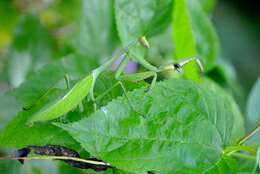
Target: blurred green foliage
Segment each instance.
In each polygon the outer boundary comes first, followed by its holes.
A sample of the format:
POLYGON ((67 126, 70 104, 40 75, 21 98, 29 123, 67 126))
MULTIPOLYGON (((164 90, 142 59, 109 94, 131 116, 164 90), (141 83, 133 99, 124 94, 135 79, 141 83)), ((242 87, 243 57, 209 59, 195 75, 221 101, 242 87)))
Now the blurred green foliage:
MULTIPOLYGON (((0 142, 0 156, 9 154, 7 147, 20 148, 29 144, 42 145, 47 143, 63 145, 77 149, 88 158, 89 154, 66 132, 47 122, 31 128, 25 124, 28 118, 41 108, 53 100, 65 96, 67 89, 64 74, 68 75, 71 85, 73 85, 109 58, 116 54, 118 49, 126 47, 138 37, 142 35, 146 35, 152 47, 148 50, 139 45, 130 49, 130 59, 150 70, 185 57, 198 56, 206 66, 205 76, 209 77, 234 97, 240 107, 245 118, 247 131, 252 130, 260 121, 259 101, 260 87, 259 83, 260 69, 260 47, 259 26, 254 26, 244 17, 223 2, 218 3, 214 0, 206 0, 190 1, 188 6, 180 3, 177 11, 172 0, 129 1, 123 0, 0 0, 0 7, 0 139, 5 140, 0 142)), ((15 173, 47 174, 74 173, 96 173, 90 170, 79 170, 70 167, 61 162, 51 161, 41 161, 27 162, 23 167, 16 161, 0 161, 0 173, 10 174, 15 173)), ((121 87, 112 88, 117 81, 110 73, 106 73, 97 80, 95 94, 98 99, 98 107, 104 106, 110 101, 123 94, 121 87), (106 90, 111 89, 110 93, 102 93, 106 90)), ((222 159, 213 169, 218 172, 250 173, 256 162, 240 160, 237 165, 232 158, 222 159)), ((93 112, 92 103, 86 99, 81 104, 84 109, 83 114, 78 107, 62 117, 55 120, 66 123, 79 120, 93 112)), ((142 87, 147 87, 147 81, 136 84, 126 82, 127 91, 142 87)), ((259 145, 260 139, 259 132, 247 144, 255 146, 259 145)), ((189 71, 192 67, 191 65, 186 72, 186 76, 198 76, 195 70, 189 71)), ((106 173, 127 173, 116 169, 109 169, 106 173)), ((164 79, 171 75, 162 72, 158 79, 164 79)), ((136 71, 142 72, 144 68, 140 67, 136 71)))

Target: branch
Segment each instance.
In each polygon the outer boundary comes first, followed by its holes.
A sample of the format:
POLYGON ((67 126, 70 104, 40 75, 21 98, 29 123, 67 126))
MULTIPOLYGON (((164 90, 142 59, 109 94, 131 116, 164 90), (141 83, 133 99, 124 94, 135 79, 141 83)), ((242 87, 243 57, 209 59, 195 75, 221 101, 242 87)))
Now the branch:
POLYGON ((260 130, 260 124, 259 124, 255 127, 257 128, 255 128, 250 132, 239 140, 237 144, 240 145, 242 144, 250 138, 257 133, 258 130, 260 130))
POLYGON ((58 160, 70 160, 74 161, 81 162, 89 164, 99 165, 110 166, 112 166, 108 163, 102 162, 100 161, 88 160, 80 158, 73 157, 59 156, 35 156, 31 157, 0 157, 0 160, 51 160, 49 159, 58 160))
POLYGON ((239 153, 233 153, 232 156, 239 158, 247 159, 250 160, 254 160, 255 161, 256 160, 255 156, 245 154, 239 153))

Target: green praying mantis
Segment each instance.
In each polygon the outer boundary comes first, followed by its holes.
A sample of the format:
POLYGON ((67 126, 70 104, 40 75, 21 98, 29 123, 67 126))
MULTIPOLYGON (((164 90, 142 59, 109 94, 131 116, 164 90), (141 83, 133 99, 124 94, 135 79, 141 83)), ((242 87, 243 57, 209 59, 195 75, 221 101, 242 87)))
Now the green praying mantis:
POLYGON ((134 110, 129 99, 127 95, 127 91, 122 81, 138 82, 144 80, 148 78, 153 77, 152 81, 147 92, 148 93, 154 86, 156 82, 157 78, 157 73, 163 72, 168 70, 180 72, 183 67, 191 62, 195 62, 199 68, 201 72, 203 72, 203 68, 202 64, 199 59, 195 58, 189 58, 182 61, 178 63, 171 64, 157 68, 142 58, 136 58, 137 62, 148 70, 148 71, 138 73, 134 74, 123 74, 124 70, 130 59, 130 49, 137 44, 139 44, 146 48, 151 47, 143 35, 137 40, 129 44, 128 47, 123 50, 123 54, 118 55, 120 56, 115 56, 94 70, 88 75, 84 78, 78 82, 72 87, 70 87, 69 77, 66 75, 64 76, 68 90, 68 92, 60 98, 45 105, 37 112, 27 121, 28 125, 32 125, 35 121, 36 122, 51 120, 58 118, 67 113, 73 109, 78 106, 82 106, 82 101, 87 95, 93 103, 94 111, 98 110, 97 109, 97 101, 103 97, 115 87, 118 85, 120 85, 127 100, 133 110, 134 110), (109 89, 102 94, 95 98, 94 93, 95 84, 97 79, 102 72, 111 67, 114 61, 121 57, 122 55, 123 59, 117 69, 115 74, 115 78, 119 81, 109 89))

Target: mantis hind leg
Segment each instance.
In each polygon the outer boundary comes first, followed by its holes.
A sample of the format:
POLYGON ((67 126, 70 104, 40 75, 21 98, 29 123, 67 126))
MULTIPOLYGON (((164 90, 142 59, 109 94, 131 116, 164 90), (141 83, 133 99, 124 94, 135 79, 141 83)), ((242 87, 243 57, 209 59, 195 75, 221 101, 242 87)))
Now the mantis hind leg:
POLYGON ((132 110, 140 115, 144 116, 145 115, 135 110, 133 104, 132 104, 130 99, 127 94, 127 91, 122 81, 118 80, 120 81, 118 81, 111 87, 103 93, 96 98, 96 101, 98 101, 102 99, 104 97, 113 89, 118 86, 120 86, 122 90, 124 95, 126 98, 127 102, 129 105, 131 109, 132 110))
POLYGON ((140 112, 136 110, 135 109, 131 102, 130 98, 128 97, 127 92, 125 87, 121 81, 118 81, 118 82, 122 89, 128 103, 132 111, 133 111, 139 115, 142 115, 140 116, 145 117, 145 115, 140 112))

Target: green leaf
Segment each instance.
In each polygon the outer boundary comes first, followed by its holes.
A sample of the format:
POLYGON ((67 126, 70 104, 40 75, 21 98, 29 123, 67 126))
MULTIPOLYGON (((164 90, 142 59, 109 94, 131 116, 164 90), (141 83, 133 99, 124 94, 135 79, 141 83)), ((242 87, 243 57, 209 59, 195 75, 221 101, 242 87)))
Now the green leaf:
MULTIPOLYGON (((215 62, 218 56, 219 48, 218 38, 217 37, 214 29, 210 21, 198 2, 197 0, 179 0, 174 3, 173 19, 174 17, 173 26, 173 39, 174 41, 176 58, 180 59, 192 57, 196 57, 200 59, 204 65, 206 71, 210 70, 215 66, 215 62)), ((196 79, 196 70, 194 65, 188 65, 185 71, 186 76, 194 76, 196 79)))
POLYGON ((237 174, 237 164, 236 160, 231 157, 227 156, 225 156, 219 161, 218 161, 214 167, 205 173, 206 174, 237 174))
POLYGON ((260 145, 257 150, 256 157, 256 166, 259 170, 260 168, 260 145))
POLYGON ((234 101, 223 91, 212 82, 205 80, 200 84, 194 82, 189 80, 175 79, 159 83, 147 94, 144 89, 139 89, 132 92, 128 93, 128 100, 124 97, 117 98, 87 118, 75 123, 69 124, 55 124, 66 130, 92 155, 103 160, 120 169, 127 171, 139 173, 148 171, 169 172, 173 173, 182 171, 202 173, 210 169, 221 159, 223 151, 225 147, 235 143, 243 134, 244 130, 242 117, 234 101))
POLYGON ((216 4, 216 0, 199 0, 200 3, 204 11, 208 14, 210 14, 213 10, 216 4))
POLYGON ((92 73, 74 85, 66 94, 66 95, 61 98, 59 98, 55 101, 49 103, 32 116, 29 120, 29 123, 32 123, 40 121, 45 121, 55 119, 65 114, 80 104, 80 103, 88 94, 92 86, 93 78, 93 77, 92 73))
MULTIPOLYGON (((97 80, 95 86, 95 91, 94 91, 96 98, 97 101, 96 101, 100 106, 104 106, 105 105, 112 100, 120 96, 124 95, 122 87, 118 84, 118 80, 116 80, 113 72, 105 72, 104 74, 103 72, 97 80)), ((122 80, 122 82, 126 90, 129 91, 143 87, 148 86, 146 82, 141 81, 138 83, 131 82, 122 80)))
MULTIPOLYGON (((115 79, 115 76, 113 72, 107 71, 108 72, 103 72, 98 78, 95 83, 94 96, 95 94, 95 102, 99 108, 100 107, 107 105, 107 103, 120 96, 124 95, 124 90, 123 92, 122 86, 119 85, 118 80, 115 79)), ((148 85, 145 81, 141 81, 138 83, 131 82, 127 81, 121 81, 126 91, 130 91, 143 87, 147 87, 148 89, 148 85)), ((81 114, 84 117, 91 115, 94 111, 93 105, 93 101, 85 100, 82 102, 84 110, 81 114)))
POLYGON ((82 0, 81 12, 78 23, 76 25, 75 31, 72 36, 73 41, 73 46, 80 54, 85 55, 89 58, 97 61, 98 60, 109 57, 111 56, 116 44, 117 38, 115 31, 115 23, 113 15, 113 0, 105 0, 107 1, 99 0, 82 0))
MULTIPOLYGON (((59 169, 59 173, 62 174, 122 174, 120 173, 118 173, 117 170, 113 169, 109 169, 105 171, 101 171, 97 172, 95 171, 90 169, 86 170, 86 169, 84 170, 76 168, 72 168, 71 166, 65 164, 61 164, 61 165, 59 169)), ((127 174, 128 173, 121 173, 123 174, 127 174)))
MULTIPOLYGON (((139 61, 140 64, 147 65, 144 63, 144 58, 145 48, 139 44, 134 47, 132 45, 142 36, 146 36, 148 37, 154 35, 163 31, 167 27, 171 20, 171 16, 172 6, 173 0, 166 0, 162 1, 158 0, 130 0, 132 1, 124 0, 115 0, 115 11, 117 26, 119 37, 124 47, 132 46, 130 50, 130 57, 139 61)), ((148 69, 153 69, 155 68, 147 66, 148 69)))
POLYGON ((25 164, 23 165, 16 161, 4 160, 6 161, 0 161, 0 169, 1 173, 8 174, 47 174, 59 174, 58 169, 56 165, 53 161, 35 161, 25 162, 25 164))
MULTIPOLYGON (((248 122, 247 122, 249 127, 256 127, 260 122, 260 111, 259 107, 260 103, 260 78, 258 78, 253 87, 254 88, 252 88, 247 100, 246 113, 246 118, 248 122)), ((259 146, 260 137, 260 133, 259 131, 246 142, 249 144, 255 144, 259 146)))
MULTIPOLYGON (((237 174, 237 161, 231 157, 227 156, 223 156, 219 161, 217 161, 215 165, 214 165, 208 170, 202 173, 205 174, 237 174)), ((198 174, 198 172, 194 171, 185 171, 183 170, 181 171, 173 174, 181 174, 185 173, 192 174, 198 174)))
POLYGON ((0 50, 3 51, 9 44, 11 37, 11 32, 14 28, 17 22, 19 15, 19 13, 15 8, 12 2, 10 1, 1 1, 0 4, 0 42, 0 50))
POLYGON ((48 8, 52 10, 53 10, 61 16, 63 18, 58 21, 63 23, 61 24, 70 24, 76 20, 77 20, 80 15, 80 13, 82 5, 82 0, 77 1, 71 0, 67 0, 65 1, 59 1, 52 4, 52 8, 48 8), (72 9, 74 10, 71 10, 72 9))
POLYGON ((22 103, 23 107, 28 109, 29 108, 36 104, 41 98, 42 97, 46 95, 50 89, 54 88, 58 83, 64 76, 65 74, 65 70, 62 66, 61 64, 55 63, 56 64, 51 64, 47 65, 40 70, 29 78, 11 93, 18 99, 18 101, 22 103))
POLYGON ((125 48, 128 44, 142 36, 150 36, 153 34, 158 33, 165 29, 168 25, 170 23, 171 17, 172 4, 172 0, 166 0, 162 1, 158 0, 142 0, 144 1, 134 0, 130 1, 126 0, 115 0, 115 10, 117 25, 119 36, 125 48))
POLYGON ((150 45, 153 45, 149 48, 148 52, 147 57, 151 62, 156 62, 154 63, 158 66, 160 66, 166 61, 171 61, 173 56, 173 49, 172 34, 172 30, 169 26, 169 28, 160 34, 155 37, 154 37, 149 40, 150 45), (163 43, 168 43, 166 44, 161 44, 163 43))
POLYGON ((247 119, 252 123, 259 123, 260 121, 260 107, 259 109, 260 103, 260 79, 259 77, 255 84, 249 95, 248 101, 247 104, 247 119))
POLYGON ((21 108, 20 104, 14 99, 16 98, 8 94, 0 94, 0 126, 0 131, 5 127, 6 123, 10 121, 10 119, 18 113, 16 112, 19 112, 21 108))
POLYGON ((94 69, 98 67, 99 62, 96 61, 98 60, 86 59, 86 56, 85 56, 78 54, 71 54, 61 59, 62 66, 66 69, 66 73, 68 74, 70 80, 78 80, 83 78, 88 74, 94 69))
POLYGON ((11 85, 17 87, 25 80, 27 75, 37 70, 49 62, 50 62, 53 57, 52 46, 53 42, 46 28, 42 25, 37 17, 30 15, 21 16, 20 20, 14 32, 13 36, 14 38, 10 49, 8 55, 8 70, 9 78, 11 85))
POLYGON ((49 96, 42 99, 42 103, 40 103, 38 107, 34 107, 27 111, 23 111, 17 114, 15 118, 10 121, 0 135, 0 147, 3 148, 14 148, 12 147, 21 148, 30 145, 43 145, 50 144, 61 145, 71 147, 78 147, 78 144, 74 141, 70 135, 61 129, 47 123, 38 124, 31 127, 26 124, 28 120, 34 113, 38 111, 42 104, 47 102, 52 98, 56 98, 56 95, 58 95, 63 91, 57 90, 51 90, 49 96))
POLYGON ((256 157, 256 168, 260 169, 260 145, 257 150, 256 157))

